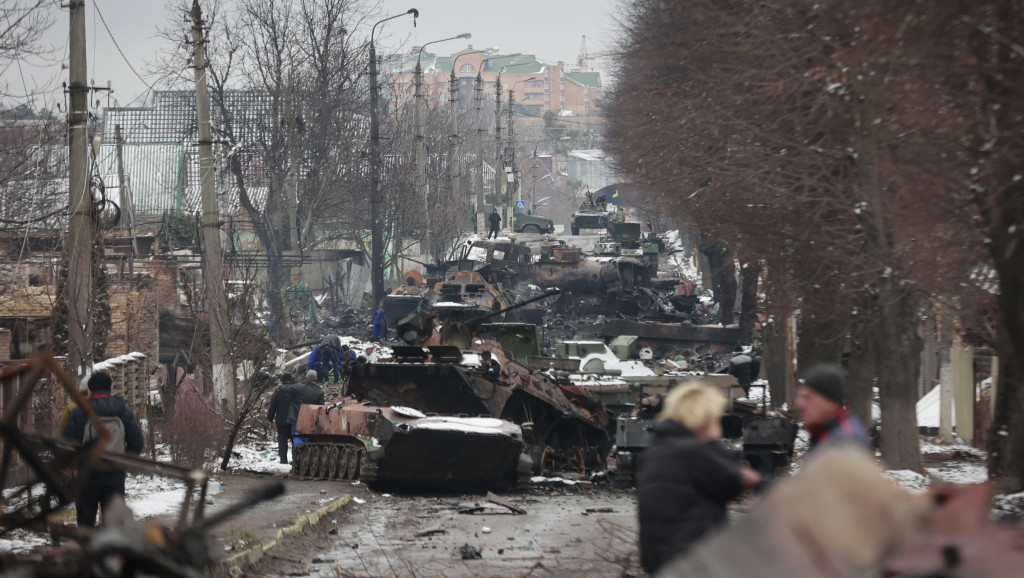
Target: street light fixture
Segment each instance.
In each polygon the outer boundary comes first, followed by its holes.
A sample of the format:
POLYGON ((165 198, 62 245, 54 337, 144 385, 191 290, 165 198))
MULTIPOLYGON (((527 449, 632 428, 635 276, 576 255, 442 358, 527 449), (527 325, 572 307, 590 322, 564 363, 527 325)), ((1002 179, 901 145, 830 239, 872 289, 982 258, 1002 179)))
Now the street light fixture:
POLYGON ((371 279, 374 304, 379 304, 385 295, 383 279, 383 225, 381 215, 381 207, 383 200, 380 190, 380 174, 381 170, 380 151, 380 131, 378 111, 378 74, 374 38, 377 27, 392 19, 411 14, 414 19, 414 28, 419 14, 418 9, 412 8, 404 13, 391 16, 377 22, 372 26, 368 52, 369 56, 370 94, 371 148, 370 156, 371 174, 371 279))
POLYGON ((419 48, 414 75, 415 92, 414 109, 414 118, 416 146, 415 153, 415 172, 417 188, 424 202, 424 210, 425 226, 421 246, 428 256, 432 256, 432 248, 430 236, 430 221, 431 209, 429 201, 429 188, 426 177, 426 160, 425 133, 423 105, 423 93, 422 86, 423 82, 421 60, 424 49, 429 45, 452 40, 472 38, 470 33, 464 33, 459 35, 425 43, 419 48))
MULTIPOLYGON (((515 58, 521 56, 521 53, 513 53, 509 55, 496 55, 482 59, 475 81, 475 98, 477 114, 477 136, 476 143, 478 167, 477 184, 477 216, 476 223, 478 232, 483 231, 486 225, 485 220, 483 182, 484 165, 483 150, 483 115, 483 86, 482 71, 488 61, 499 58, 515 58)), ((500 117, 499 115, 497 129, 500 134, 500 117)), ((500 98, 496 103, 496 107, 500 110, 500 98)), ((494 200, 495 206, 500 200, 497 196, 494 200)), ((496 172, 495 181, 497 181, 497 161, 495 167, 496 172)))

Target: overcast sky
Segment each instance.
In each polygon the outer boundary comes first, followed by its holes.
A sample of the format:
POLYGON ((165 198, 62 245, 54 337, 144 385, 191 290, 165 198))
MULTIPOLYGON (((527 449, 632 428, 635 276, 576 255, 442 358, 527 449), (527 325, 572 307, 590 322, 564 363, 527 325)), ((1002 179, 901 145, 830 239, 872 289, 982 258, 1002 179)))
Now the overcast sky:
MULTIPOLYGON (((473 39, 448 42, 432 46, 429 50, 445 54, 464 48, 469 44, 476 48, 498 46, 502 52, 532 54, 547 62, 575 63, 582 38, 586 34, 588 52, 598 56, 611 47, 611 40, 618 34, 614 18, 622 0, 379 0, 380 17, 400 13, 414 7, 421 11, 415 29, 410 16, 387 23, 381 48, 386 50, 388 44, 410 46, 469 32, 473 39)), ((121 105, 140 104, 148 83, 153 84, 155 78, 147 73, 147 64, 154 61, 163 44, 155 35, 169 17, 164 0, 86 0, 87 54, 89 77, 96 85, 105 86, 109 80, 114 90, 113 98, 121 105), (125 55, 119 54, 111 35, 125 55), (103 19, 110 28, 110 35, 104 27, 103 19), (132 66, 142 79, 132 72, 132 66)), ((64 100, 61 83, 67 81, 67 71, 60 68, 67 60, 68 12, 52 2, 49 9, 54 21, 44 41, 53 48, 45 56, 22 59, 3 70, 1 81, 10 97, 7 102, 26 102, 26 95, 34 96, 34 106, 52 108, 53 104, 64 100)), ((602 69, 608 63, 598 58, 593 65, 602 69)), ((99 99, 106 105, 106 97, 100 95, 99 99)))

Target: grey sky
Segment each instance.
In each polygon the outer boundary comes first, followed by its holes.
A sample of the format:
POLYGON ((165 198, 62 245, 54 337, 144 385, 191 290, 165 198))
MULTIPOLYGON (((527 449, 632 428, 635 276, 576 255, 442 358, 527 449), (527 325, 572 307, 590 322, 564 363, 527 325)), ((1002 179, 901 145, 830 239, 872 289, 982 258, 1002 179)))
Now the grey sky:
MULTIPOLYGON (((411 46, 468 32, 473 34, 472 40, 454 41, 433 46, 429 50, 447 54, 472 44, 476 48, 499 46, 502 52, 534 54, 543 61, 575 63, 582 36, 586 34, 588 51, 594 56, 608 50, 618 32, 613 18, 622 0, 521 0, 514 2, 493 0, 379 0, 380 16, 404 12, 413 6, 421 12, 415 29, 410 16, 387 23, 381 49, 400 45, 411 46)), ((153 61, 164 44, 156 35, 158 28, 163 27, 169 17, 164 0, 86 0, 87 54, 89 78, 101 87, 110 81, 114 91, 112 98, 122 105, 138 103, 147 89, 119 53, 97 13, 102 15, 130 65, 150 84, 156 79, 147 73, 146 64, 153 61)), ((49 9, 54 20, 44 42, 54 48, 45 57, 30 57, 12 65, 2 72, 2 83, 15 98, 7 99, 9 103, 25 102, 24 94, 35 94, 34 107, 51 107, 64 99, 61 84, 68 76, 60 65, 67 60, 68 12, 53 2, 49 9)), ((607 60, 596 59, 593 65, 599 69, 607 66, 607 60)), ((106 105, 106 96, 96 96, 106 105)))

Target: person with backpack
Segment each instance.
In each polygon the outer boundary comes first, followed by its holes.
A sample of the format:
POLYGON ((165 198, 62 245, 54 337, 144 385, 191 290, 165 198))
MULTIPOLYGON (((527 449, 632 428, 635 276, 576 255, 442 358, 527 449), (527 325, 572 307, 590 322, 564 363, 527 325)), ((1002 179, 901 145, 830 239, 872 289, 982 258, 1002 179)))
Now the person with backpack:
MULTIPOLYGON (((142 450, 144 443, 143 435, 135 416, 122 398, 111 396, 112 378, 105 372, 100 371, 93 374, 88 381, 89 401, 102 423, 113 434, 106 448, 108 452, 138 455, 142 450)), ((78 527, 95 527, 100 505, 105 511, 114 496, 125 497, 126 471, 115 466, 100 465, 84 483, 76 500, 76 514, 78 527)), ((82 407, 76 407, 71 413, 62 434, 65 438, 82 443, 88 443, 98 437, 98 429, 82 407)))

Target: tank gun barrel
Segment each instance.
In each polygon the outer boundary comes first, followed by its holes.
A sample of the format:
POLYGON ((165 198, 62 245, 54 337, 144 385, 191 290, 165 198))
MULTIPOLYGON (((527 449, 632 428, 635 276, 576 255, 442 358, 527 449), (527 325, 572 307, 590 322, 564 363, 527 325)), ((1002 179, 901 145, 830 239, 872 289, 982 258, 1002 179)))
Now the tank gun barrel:
POLYGON ((475 329, 485 321, 492 318, 503 314, 507 312, 547 298, 558 295, 562 292, 556 287, 552 287, 547 289, 540 295, 522 301, 516 302, 506 307, 494 312, 478 316, 466 321, 465 325, 475 329))

